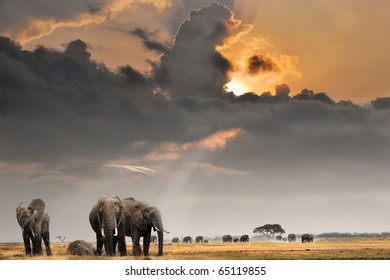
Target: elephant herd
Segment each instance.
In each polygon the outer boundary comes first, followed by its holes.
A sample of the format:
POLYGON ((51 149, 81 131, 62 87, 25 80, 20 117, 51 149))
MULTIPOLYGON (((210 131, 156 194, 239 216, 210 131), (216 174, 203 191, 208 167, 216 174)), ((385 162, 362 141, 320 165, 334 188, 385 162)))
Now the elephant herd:
MULTIPOLYGON (((163 255, 163 233, 167 232, 163 226, 161 214, 157 207, 148 205, 147 203, 138 201, 132 197, 121 199, 117 196, 113 197, 101 197, 96 204, 92 206, 89 215, 89 221, 92 228, 96 235, 96 249, 92 248, 92 245, 82 240, 77 240, 71 243, 68 248, 68 253, 78 255, 102 255, 103 245, 107 256, 111 256, 116 255, 117 250, 121 256, 126 256, 127 252, 125 238, 127 236, 132 238, 133 248, 133 256, 140 256, 142 253, 142 248, 144 256, 149 256, 149 247, 152 240, 151 230, 157 231, 158 247, 158 256, 163 255), (140 238, 143 237, 143 249, 140 245, 140 238)), ((27 208, 21 203, 16 209, 17 222, 21 226, 26 255, 42 255, 42 240, 44 241, 47 255, 51 256, 49 226, 50 219, 48 214, 44 212, 45 204, 42 199, 33 199, 27 208)))
MULTIPOLYGON (((149 256, 149 248, 151 243, 157 239, 158 245, 158 256, 163 255, 163 240, 164 232, 168 233, 163 226, 161 214, 157 207, 148 205, 147 203, 138 201, 132 197, 121 199, 117 196, 113 197, 101 197, 89 212, 89 222, 96 236, 96 250, 88 242, 81 240, 77 240, 71 243, 68 248, 68 253, 78 255, 101 255, 104 247, 107 256, 114 256, 118 252, 122 256, 127 256, 127 251, 125 237, 131 237, 133 245, 132 252, 133 256, 139 256, 143 253, 145 256, 149 256), (157 236, 151 236, 152 229, 157 232, 157 236), (140 240, 141 236, 143 239, 143 246, 141 249, 140 240)), ((45 211, 45 202, 41 199, 33 199, 27 208, 21 202, 16 209, 16 213, 17 221, 22 230, 23 239, 26 255, 42 255, 42 240, 45 246, 47 256, 53 255, 50 248, 50 236, 49 229, 50 217, 45 211)), ((239 238, 234 238, 230 235, 225 235, 221 238, 223 242, 249 242, 249 235, 243 235, 239 238)), ((302 243, 313 242, 313 234, 302 234, 301 239, 302 243)), ((208 241, 202 236, 198 236, 194 239, 196 243, 207 243, 208 241)), ((295 234, 289 234, 287 238, 288 242, 295 242, 297 237, 295 234)), ((182 243, 192 243, 192 236, 185 236, 182 243)), ((180 238, 174 237, 171 243, 178 243, 180 238)))
MULTIPOLYGON (((239 238, 234 238, 230 235, 225 235, 222 237, 222 241, 225 242, 249 242, 249 237, 246 233, 245 235, 243 235, 239 238)), ((207 243, 210 241, 201 236, 196 236, 195 241, 195 243, 207 243)), ((191 236, 186 236, 182 238, 182 242, 185 243, 192 243, 193 240, 191 236)), ((174 237, 171 242, 174 243, 179 243, 180 241, 179 237, 174 237)))

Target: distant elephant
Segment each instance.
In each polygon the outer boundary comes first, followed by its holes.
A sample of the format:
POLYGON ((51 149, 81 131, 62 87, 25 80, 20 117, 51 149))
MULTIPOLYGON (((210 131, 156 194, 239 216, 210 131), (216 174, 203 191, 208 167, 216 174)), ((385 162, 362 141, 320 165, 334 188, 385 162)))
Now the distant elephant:
POLYGON ((204 240, 204 243, 209 243, 209 240, 205 239, 207 240, 204 240))
POLYGON ((67 251, 68 254, 75 255, 84 256, 89 255, 93 256, 97 253, 96 252, 91 244, 83 240, 77 240, 69 244, 67 251))
POLYGON ((238 243, 240 239, 238 238, 234 238, 233 241, 234 243, 238 243))
POLYGON ((240 238, 240 242, 249 242, 249 235, 247 234, 243 234, 245 235, 241 235, 240 238))
POLYGON ((283 238, 281 235, 277 235, 279 236, 276 236, 276 240, 281 241, 282 241, 282 237, 283 238))
POLYGON ((185 236, 183 239, 183 243, 192 243, 192 237, 190 236, 185 236))
POLYGON ((145 256, 149 256, 149 249, 151 238, 151 232, 152 228, 157 231, 158 245, 158 255, 161 256, 163 255, 163 232, 170 233, 164 229, 162 221, 161 213, 156 207, 148 205, 147 203, 138 201, 133 198, 126 198, 122 200, 125 210, 125 221, 126 227, 125 232, 126 236, 130 236, 132 238, 133 246, 133 256, 141 256, 140 238, 143 237, 143 252, 145 256))
POLYGON ((313 242, 313 235, 311 234, 302 234, 301 239, 302 243, 311 242, 313 242))
POLYGON ((204 237, 202 236, 196 236, 195 241, 197 243, 203 243, 204 241, 204 237))
POLYGON ((172 243, 179 243, 179 238, 178 237, 174 237, 173 239, 172 237, 172 243))
POLYGON ((289 234, 288 237, 288 242, 295 242, 296 240, 296 235, 294 234, 289 234))
POLYGON ((25 208, 21 202, 16 209, 16 215, 18 223, 21 226, 26 255, 31 255, 31 242, 32 244, 32 251, 33 255, 42 255, 42 239, 44 242, 47 256, 51 256, 49 227, 50 219, 49 215, 44 211, 45 205, 44 201, 40 199, 33 199, 28 207, 29 208, 25 208))
POLYGON ((123 203, 116 195, 115 197, 101 197, 98 201, 92 208, 89 215, 89 220, 92 228, 96 234, 96 243, 97 245, 96 254, 101 256, 103 243, 105 246, 106 255, 111 256, 116 255, 116 245, 118 242, 118 250, 122 257, 127 255, 125 236, 125 217, 123 203))
POLYGON ((227 242, 232 242, 233 240, 232 236, 230 235, 224 235, 222 239, 224 243, 227 242))
POLYGON ((157 241, 157 236, 156 235, 152 235, 151 238, 151 243, 156 243, 157 241))

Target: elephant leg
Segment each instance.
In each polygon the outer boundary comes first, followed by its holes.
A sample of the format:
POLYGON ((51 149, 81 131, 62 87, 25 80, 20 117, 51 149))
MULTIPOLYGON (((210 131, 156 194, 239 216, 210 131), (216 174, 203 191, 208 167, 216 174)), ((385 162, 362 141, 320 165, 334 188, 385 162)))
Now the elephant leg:
POLYGON ((50 237, 49 233, 44 233, 43 235, 42 233, 42 238, 44 242, 47 256, 51 256, 52 254, 50 246, 50 237))
POLYGON ((133 244, 133 255, 136 256, 140 256, 142 252, 140 244, 140 236, 135 236, 132 238, 133 244))
POLYGON ((102 251, 103 243, 104 243, 103 238, 100 234, 96 234, 97 244, 96 255, 102 255, 102 251))
POLYGON ((124 235, 122 239, 122 237, 118 239, 118 251, 120 252, 121 256, 125 256, 127 255, 127 251, 125 239, 124 235))
MULTIPOLYGON (((118 238, 116 237, 114 237, 113 240, 113 254, 116 255, 116 250, 118 242, 118 238)), ((118 248, 118 251, 120 251, 120 248, 118 248)))
POLYGON ((32 252, 31 247, 31 236, 27 233, 24 231, 23 232, 23 238, 25 250, 26 255, 31 255, 32 252))
POLYGON ((149 256, 149 249, 151 237, 151 233, 147 234, 143 237, 143 242, 144 254, 145 256, 149 256))
POLYGON ((36 235, 32 238, 33 242, 33 255, 42 255, 42 240, 41 235, 36 235))

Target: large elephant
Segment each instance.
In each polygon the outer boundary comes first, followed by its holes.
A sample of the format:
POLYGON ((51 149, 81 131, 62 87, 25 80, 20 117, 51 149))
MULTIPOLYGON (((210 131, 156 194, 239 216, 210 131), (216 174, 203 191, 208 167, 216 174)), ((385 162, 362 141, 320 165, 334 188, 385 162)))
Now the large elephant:
POLYGON ((224 243, 227 242, 232 242, 233 240, 232 236, 230 235, 224 235, 222 238, 222 239, 224 243))
POLYGON ((195 241, 197 243, 203 243, 204 241, 204 237, 202 236, 196 236, 195 241))
POLYGON ((296 234, 292 234, 292 233, 288 235, 288 241, 291 242, 295 242, 296 240, 296 234))
POLYGON ((302 243, 311 242, 313 242, 313 235, 311 234, 302 234, 301 239, 302 243))
POLYGON ((192 243, 192 237, 190 236, 185 236, 183 239, 183 243, 192 243))
POLYGON ((148 205, 147 203, 138 201, 133 198, 126 198, 122 200, 124 205, 125 213, 125 222, 126 228, 125 232, 126 236, 130 236, 132 238, 133 246, 133 256, 140 256, 142 251, 140 245, 140 238, 143 237, 143 252, 145 256, 149 256, 149 249, 151 238, 151 231, 152 227, 157 232, 158 244, 158 254, 159 256, 163 255, 163 232, 170 233, 165 231, 163 226, 161 214, 159 210, 156 207, 148 205))
POLYGON ((123 203, 116 195, 115 197, 104 197, 99 199, 97 203, 92 208, 89 215, 89 220, 92 228, 96 234, 97 245, 96 254, 101 256, 103 243, 105 247, 106 255, 111 256, 116 255, 116 244, 118 244, 118 250, 122 257, 127 255, 125 236, 125 217, 123 203))
POLYGON ((246 235, 242 235, 240 238, 240 242, 249 242, 249 235, 245 234, 246 235))
POLYGON ((27 209, 23 204, 24 203, 20 203, 16 210, 17 223, 21 226, 26 255, 31 255, 31 251, 35 255, 42 255, 42 239, 44 242, 47 256, 52 255, 50 247, 50 237, 49 228, 50 218, 48 214, 44 212, 45 206, 45 202, 41 199, 33 199, 27 209), (31 242, 32 244, 32 251, 31 248, 31 242))
POLYGON ((176 237, 172 238, 172 243, 179 243, 180 240, 179 237, 176 237))

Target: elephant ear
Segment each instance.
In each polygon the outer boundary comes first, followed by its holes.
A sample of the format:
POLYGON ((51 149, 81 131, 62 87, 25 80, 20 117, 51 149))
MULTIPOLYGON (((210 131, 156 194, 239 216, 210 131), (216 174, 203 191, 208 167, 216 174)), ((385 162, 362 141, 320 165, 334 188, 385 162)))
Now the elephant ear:
POLYGON ((33 199, 29 205, 28 208, 32 215, 34 212, 34 216, 36 220, 41 220, 45 209, 45 202, 41 199, 33 199))
POLYGON ((26 215, 25 215, 27 210, 26 209, 23 204, 23 202, 21 202, 16 209, 16 216, 18 223, 21 227, 23 227, 24 221, 26 215))
POLYGON ((147 223, 145 217, 145 205, 144 205, 140 203, 136 203, 129 209, 129 213, 131 217, 132 223, 136 226, 141 230, 146 230, 147 228, 147 223))
POLYGON ((118 200, 119 204, 119 218, 117 222, 119 226, 120 223, 121 224, 124 220, 124 206, 121 200, 118 196, 113 197, 116 198, 118 200))

